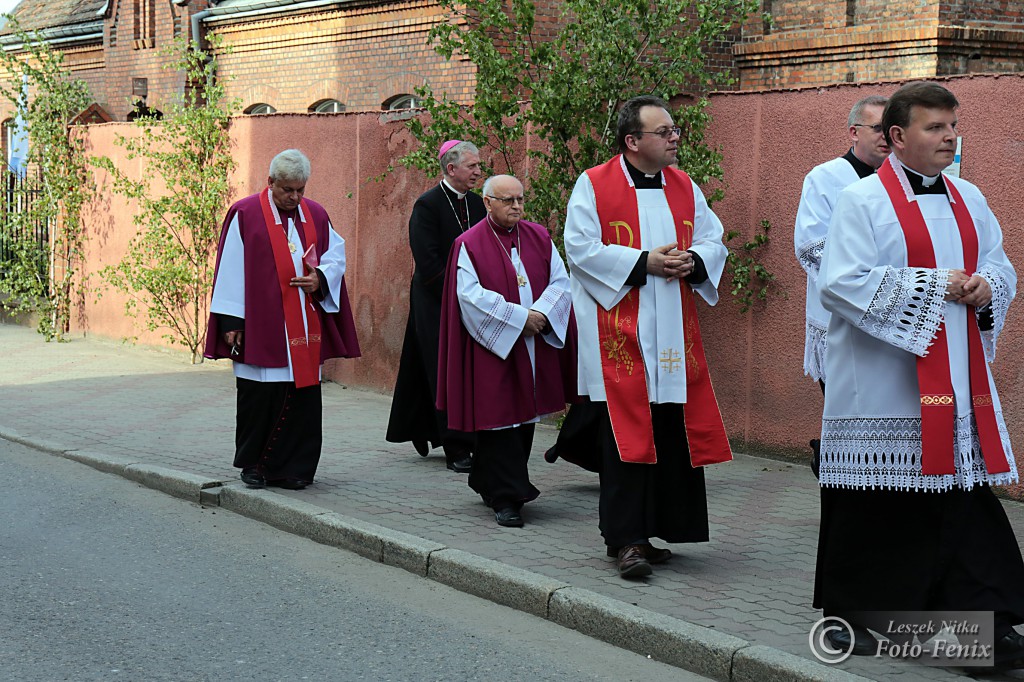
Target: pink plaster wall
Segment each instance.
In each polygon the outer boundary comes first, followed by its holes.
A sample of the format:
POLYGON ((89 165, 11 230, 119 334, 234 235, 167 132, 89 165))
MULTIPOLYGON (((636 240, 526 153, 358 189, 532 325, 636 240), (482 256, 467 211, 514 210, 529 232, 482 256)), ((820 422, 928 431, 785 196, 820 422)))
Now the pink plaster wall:
MULTIPOLYGON (((864 95, 892 93, 899 84, 855 84, 801 90, 725 93, 712 96, 712 141, 725 151, 726 198, 714 207, 728 229, 740 230, 748 240, 763 217, 772 223, 771 244, 762 250, 765 263, 779 279, 769 302, 742 316, 723 285, 719 307, 702 311, 702 327, 717 394, 730 433, 739 447, 772 449, 782 454, 807 454, 807 441, 819 431, 822 400, 818 387, 802 373, 805 278, 793 255, 792 230, 803 177, 811 167, 846 152, 845 120, 850 106, 864 95)), ((314 169, 306 195, 324 204, 348 246, 348 285, 364 355, 358 360, 333 362, 326 368, 331 379, 389 392, 393 384, 403 336, 412 263, 407 244, 407 219, 413 200, 435 180, 400 168, 382 181, 371 181, 412 146, 403 122, 388 121, 373 113, 329 115, 280 115, 237 118, 231 126, 239 169, 234 178, 238 197, 263 187, 270 159, 279 150, 294 146, 309 154, 314 169)), ((1024 75, 956 77, 944 82, 962 101, 960 127, 965 138, 962 175, 984 191, 1003 226, 1010 260, 1024 264, 1024 243, 1021 238, 1024 195, 1012 189, 1024 182, 1024 136, 1018 113, 1024 110, 1024 75)), ((1023 444, 1024 390, 1024 309, 1018 304, 1012 311, 994 368, 1013 440, 1023 444)), ((108 195, 94 203, 87 217, 94 237, 87 250, 89 271, 119 258, 132 231, 129 205, 108 195)), ((86 301, 77 328, 106 336, 127 336, 137 332, 123 317, 120 298, 107 294, 99 301, 86 301)), ((129 129, 121 123, 91 127, 90 141, 93 152, 111 154, 113 133, 129 129)), ((159 334, 142 333, 140 340, 159 344, 159 334)))

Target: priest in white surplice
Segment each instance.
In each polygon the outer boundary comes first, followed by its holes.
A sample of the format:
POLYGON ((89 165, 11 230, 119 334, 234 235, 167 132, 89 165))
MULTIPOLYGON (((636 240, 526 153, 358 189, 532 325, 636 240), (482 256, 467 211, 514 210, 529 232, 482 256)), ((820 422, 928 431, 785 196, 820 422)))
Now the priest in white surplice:
POLYGON ((596 449, 601 480, 600 527, 609 555, 616 557, 620 576, 635 579, 652 573, 651 564, 667 560, 672 553, 649 544, 654 536, 673 543, 708 541, 707 506, 702 465, 731 459, 731 453, 706 366, 696 313, 696 296, 713 306, 718 300, 717 286, 726 260, 722 225, 688 175, 674 168, 679 132, 662 100, 644 95, 626 102, 618 114, 617 138, 622 154, 582 174, 568 203, 564 239, 579 330, 579 393, 590 400, 572 410, 555 448, 566 453, 596 449), (579 414, 590 414, 586 428, 572 423, 579 414))
MULTIPOLYGON (((1024 622, 1024 564, 1012 529, 990 486, 1017 482, 1018 473, 989 367, 1016 288, 1016 275, 1003 250, 1001 228, 980 191, 973 184, 940 173, 954 158, 958 101, 946 88, 932 82, 908 83, 891 97, 882 117, 883 128, 893 153, 875 175, 856 182, 840 194, 825 246, 819 278, 822 304, 832 315, 828 332, 827 379, 821 443, 822 512, 814 606, 853 623, 856 654, 875 654, 875 639, 859 626, 874 624, 862 611, 968 610, 994 612, 997 665, 1011 665, 1024 654, 1024 639, 1011 627, 1024 622)), ((849 647, 849 638, 832 643, 849 647)))
MULTIPOLYGON (((851 147, 844 155, 816 166, 805 176, 794 228, 794 242, 796 258, 807 274, 805 317, 805 339, 804 372, 818 382, 823 392, 825 387, 826 334, 831 314, 821 305, 817 285, 820 262, 832 213, 841 190, 860 179, 872 175, 888 156, 889 149, 882 131, 881 118, 887 99, 877 94, 858 100, 850 110, 848 117, 848 131, 851 147)), ((813 451, 812 469, 817 476, 818 470, 820 441, 816 438, 809 443, 813 451)))
POLYGON ((475 434, 476 447, 468 483, 494 511, 499 526, 522 527, 522 505, 540 494, 529 480, 528 463, 536 423, 542 415, 561 412, 575 396, 575 323, 572 312, 568 273, 545 227, 521 219, 524 206, 524 188, 514 176, 495 176, 486 182, 483 189, 486 218, 455 239, 449 257, 442 302, 438 371, 438 408, 447 412, 448 428, 475 434))

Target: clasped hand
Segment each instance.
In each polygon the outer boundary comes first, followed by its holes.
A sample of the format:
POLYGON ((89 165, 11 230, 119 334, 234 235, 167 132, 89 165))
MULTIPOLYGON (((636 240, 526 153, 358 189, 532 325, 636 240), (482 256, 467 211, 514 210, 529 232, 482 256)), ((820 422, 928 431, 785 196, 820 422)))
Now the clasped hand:
POLYGON ((684 278, 693 272, 693 255, 687 251, 680 251, 676 249, 677 243, 671 243, 651 250, 648 255, 647 264, 647 273, 662 277, 670 281, 684 278))
POLYGON ((303 277, 295 277, 290 280, 290 286, 301 288, 306 294, 312 294, 320 290, 320 281, 318 271, 304 264, 306 273, 303 277))
POLYGON ((525 337, 531 337, 542 333, 548 322, 546 316, 539 312, 532 309, 528 311, 528 316, 522 334, 525 337))
POLYGON ((950 271, 944 299, 951 302, 956 302, 977 307, 983 307, 991 301, 992 293, 989 283, 981 276, 974 274, 968 277, 964 269, 955 269, 950 271))

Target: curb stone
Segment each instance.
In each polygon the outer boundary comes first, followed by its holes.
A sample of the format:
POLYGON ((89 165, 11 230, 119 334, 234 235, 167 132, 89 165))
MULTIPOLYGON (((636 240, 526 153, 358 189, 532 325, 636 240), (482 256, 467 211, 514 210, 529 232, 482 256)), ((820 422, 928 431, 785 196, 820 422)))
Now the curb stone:
POLYGON ((49 453, 63 456, 70 449, 61 444, 41 439, 31 439, 21 435, 15 430, 5 428, 0 430, 0 438, 14 442, 35 449, 45 451, 49 453))
POLYGON ((549 602, 552 595, 561 589, 569 587, 566 583, 521 568, 513 567, 457 549, 445 549, 432 554, 427 577, 464 592, 543 618, 549 618, 549 602))
POLYGON ((194 502, 199 503, 201 498, 200 491, 204 489, 221 486, 223 482, 192 474, 178 471, 159 466, 147 464, 133 464, 124 468, 121 475, 128 479, 132 480, 165 493, 194 502))
POLYGON ((761 645, 753 645, 736 652, 733 662, 732 677, 733 682, 788 682, 797 679, 813 682, 871 682, 867 678, 848 672, 836 667, 817 663, 774 648, 761 645))
POLYGON ((124 471, 130 466, 144 463, 138 460, 108 455, 85 450, 69 450, 56 453, 61 456, 87 465, 95 469, 125 477, 124 471))
MULTIPOLYGON (((733 657, 736 651, 751 646, 748 642, 740 638, 649 611, 585 589, 569 587, 555 593, 551 599, 549 619, 558 624, 611 644, 683 669, 719 680, 731 680, 733 657)), ((792 676, 789 680, 801 679, 792 676)))
MULTIPOLYGON (((348 550, 375 561, 400 568, 421 576, 427 576, 430 557, 433 552, 445 549, 444 545, 370 523, 347 517, 302 501, 279 495, 266 490, 243 488, 234 484, 223 487, 216 497, 216 503, 224 508, 323 544, 348 550)), ((214 503, 211 495, 207 499, 214 503)))

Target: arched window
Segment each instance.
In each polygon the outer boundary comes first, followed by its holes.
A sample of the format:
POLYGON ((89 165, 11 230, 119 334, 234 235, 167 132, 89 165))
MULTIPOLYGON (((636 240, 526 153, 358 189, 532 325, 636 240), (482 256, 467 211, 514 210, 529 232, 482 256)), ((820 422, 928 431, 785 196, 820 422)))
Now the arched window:
POLYGON ((271 105, 264 103, 258 103, 252 105, 245 109, 243 113, 251 115, 271 114, 276 113, 276 109, 271 105))
POLYGON ((382 108, 386 110, 395 110, 416 108, 423 106, 423 99, 409 94, 400 94, 390 98, 383 103, 382 108))
POLYGON ((344 112, 346 109, 345 105, 339 101, 334 99, 324 99, 313 104, 308 111, 311 113, 337 113, 344 112))

